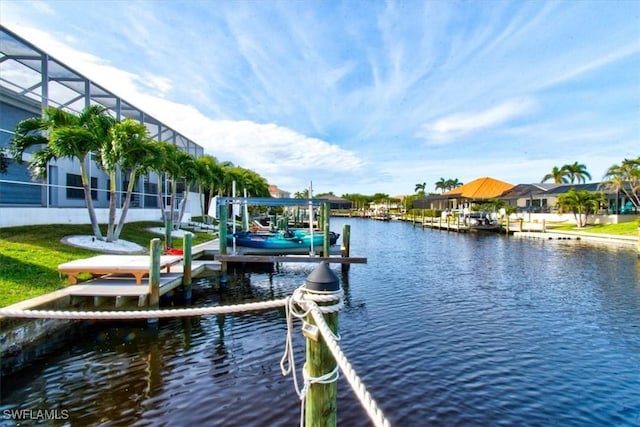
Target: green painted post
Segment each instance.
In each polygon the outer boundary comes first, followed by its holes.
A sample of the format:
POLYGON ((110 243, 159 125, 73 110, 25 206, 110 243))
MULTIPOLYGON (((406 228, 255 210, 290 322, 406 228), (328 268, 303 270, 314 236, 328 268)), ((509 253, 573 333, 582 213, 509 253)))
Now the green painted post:
MULTIPOLYGON (((305 414, 305 427, 321 426, 337 426, 337 382, 333 381, 327 384, 315 383, 310 384, 306 397, 305 414)), ((306 337, 306 366, 307 374, 311 377, 319 377, 330 373, 336 369, 337 364, 322 335, 318 334, 317 339, 306 337)), ((306 288, 313 291, 332 292, 338 291, 340 287, 338 278, 329 267, 327 262, 321 262, 315 270, 311 272, 306 281, 306 288)), ((322 315, 325 321, 333 333, 337 335, 338 331, 338 312, 322 315)), ((306 320, 308 324, 316 325, 310 313, 306 320)))
POLYGON ((161 241, 158 237, 151 240, 150 247, 150 259, 149 282, 149 308, 155 309, 159 308, 160 269, 160 259, 162 251, 161 245, 161 241))
POLYGON ((185 300, 190 300, 192 295, 192 238, 193 234, 187 231, 184 236, 183 243, 183 278, 184 296, 185 300))
POLYGON ((324 234, 323 239, 323 256, 327 257, 330 256, 330 220, 329 218, 330 206, 328 202, 324 202, 322 206, 323 214, 323 230, 324 234))
POLYGON ((165 223, 165 249, 173 248, 172 247, 172 221, 170 217, 167 217, 165 223))

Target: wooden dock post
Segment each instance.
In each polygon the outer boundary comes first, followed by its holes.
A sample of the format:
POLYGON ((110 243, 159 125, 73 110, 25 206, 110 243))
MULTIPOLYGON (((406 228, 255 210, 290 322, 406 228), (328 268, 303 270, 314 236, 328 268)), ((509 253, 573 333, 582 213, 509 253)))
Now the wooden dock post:
POLYGON ((183 243, 183 278, 184 298, 187 302, 191 300, 192 292, 192 238, 193 234, 187 231, 184 236, 183 243))
POLYGON ((638 222, 638 229, 637 227, 638 234, 637 251, 638 258, 640 259, 640 222, 638 222))
POLYGON ((509 236, 510 234, 510 221, 509 216, 507 216, 506 221, 506 235, 509 236))
MULTIPOLYGON (((343 226, 342 235, 341 256, 348 258, 350 255, 350 224, 344 224, 343 226)), ((343 263, 341 268, 343 273, 349 271, 350 267, 350 263, 343 263)))
POLYGON ((544 219, 542 219, 542 232, 545 233, 546 233, 546 220, 544 219))
MULTIPOLYGON (((337 426, 337 380, 326 383, 311 383, 306 396, 305 411, 305 426, 309 427, 316 426, 337 426)), ((338 365, 326 344, 321 334, 311 336, 307 335, 306 344, 306 368, 308 376, 315 378, 323 376, 335 371, 338 365)), ((339 279, 329 267, 327 262, 322 262, 308 275, 305 287, 311 291, 330 292, 337 292, 340 288, 339 279)), ((338 312, 323 314, 324 319, 332 332, 337 335, 338 331, 338 312)), ((316 326, 310 313, 306 318, 307 323, 316 326)))
MULTIPOLYGON (((159 309, 160 285, 160 259, 162 251, 161 245, 161 241, 158 237, 151 240, 150 247, 150 264, 148 284, 149 288, 149 298, 148 305, 150 309, 159 309)), ((149 322, 158 321, 158 319, 149 319, 149 322)))
POLYGON ((322 217, 323 223, 323 231, 324 235, 323 244, 323 256, 330 256, 330 206, 328 202, 324 202, 322 205, 322 209, 323 213, 322 217))

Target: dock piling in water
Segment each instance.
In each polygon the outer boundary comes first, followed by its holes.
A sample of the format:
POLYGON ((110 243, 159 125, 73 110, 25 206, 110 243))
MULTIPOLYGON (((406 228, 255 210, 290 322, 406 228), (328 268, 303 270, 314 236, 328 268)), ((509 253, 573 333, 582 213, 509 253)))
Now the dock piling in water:
POLYGON ((323 213, 322 217, 323 221, 323 256, 329 256, 330 252, 330 206, 328 202, 324 202, 322 205, 322 209, 323 213))
MULTIPOLYGON (((337 381, 325 377, 337 377, 337 364, 321 333, 316 336, 306 336, 306 368, 308 376, 315 379, 323 378, 323 382, 310 382, 306 397, 305 410, 305 426, 337 426, 337 381)), ((307 292, 336 292, 340 290, 339 279, 329 267, 327 262, 321 262, 309 275, 306 282, 307 292)), ((332 333, 338 335, 338 312, 324 313, 323 317, 332 333)), ((310 313, 305 321, 313 327, 317 327, 310 313)))

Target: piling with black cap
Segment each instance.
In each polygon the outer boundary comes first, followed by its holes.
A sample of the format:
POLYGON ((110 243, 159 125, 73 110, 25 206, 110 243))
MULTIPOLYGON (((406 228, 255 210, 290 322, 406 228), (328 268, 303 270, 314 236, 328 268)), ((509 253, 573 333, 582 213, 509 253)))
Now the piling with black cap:
MULTIPOLYGON (((306 398, 305 415, 305 426, 335 426, 337 422, 337 382, 334 381, 326 384, 318 383, 312 383, 309 387, 306 398)), ((336 369, 337 364, 320 333, 305 333, 306 338, 306 372, 311 377, 320 377, 329 373, 336 369)), ((336 292, 340 290, 340 285, 338 277, 329 267, 328 262, 322 262, 308 275, 305 286, 309 293, 322 292, 336 292)), ((338 330, 338 312, 323 314, 323 318, 333 333, 337 336, 338 330)), ((316 325, 311 315, 307 315, 306 322, 311 325, 312 330, 316 325)), ((319 306, 324 304, 318 302, 319 306)))

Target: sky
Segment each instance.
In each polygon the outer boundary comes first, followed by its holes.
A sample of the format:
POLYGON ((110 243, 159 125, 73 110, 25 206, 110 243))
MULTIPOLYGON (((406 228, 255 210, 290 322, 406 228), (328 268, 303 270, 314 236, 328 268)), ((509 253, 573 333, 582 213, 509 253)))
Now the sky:
POLYGON ((385 193, 394 196, 415 193, 416 184, 426 183, 428 193, 441 178, 469 182, 485 175, 513 184, 539 182, 553 167, 576 162, 585 164, 594 181, 600 181, 609 166, 640 155, 640 1, 597 0, 511 1, 489 0, 320 1, 228 0, 48 1, 1 0, 0 23, 75 70, 203 146, 205 153, 254 171, 283 190, 295 193, 313 184, 313 194, 332 192, 336 195, 385 193))

